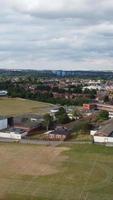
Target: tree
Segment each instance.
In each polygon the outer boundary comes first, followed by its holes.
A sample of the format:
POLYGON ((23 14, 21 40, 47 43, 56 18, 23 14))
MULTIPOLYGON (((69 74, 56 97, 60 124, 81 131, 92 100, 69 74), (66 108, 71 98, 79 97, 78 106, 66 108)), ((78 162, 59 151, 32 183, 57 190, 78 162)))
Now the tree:
POLYGON ((105 102, 109 102, 109 96, 107 94, 104 98, 104 102, 107 103, 105 102))
POLYGON ((69 122, 70 122, 70 120, 66 112, 66 110, 62 107, 60 109, 59 107, 59 111, 56 113, 55 117, 56 115, 57 122, 61 124, 65 124, 69 122))
POLYGON ((57 119, 58 123, 62 124, 66 124, 66 123, 70 122, 70 120, 67 114, 63 114, 59 116, 58 117, 57 119))
POLYGON ((107 111, 100 111, 100 112, 97 118, 98 120, 102 120, 102 121, 110 119, 109 118, 109 112, 107 111))
POLYGON ((87 121, 80 121, 74 125, 73 130, 73 131, 80 132, 85 133, 83 134, 89 133, 90 129, 91 131, 92 125, 87 121))
POLYGON ((57 111, 56 115, 61 115, 66 113, 66 110, 62 107, 60 107, 58 113, 57 111))
POLYGON ((44 123, 46 127, 47 132, 48 131, 53 121, 52 115, 51 117, 50 114, 45 114, 44 117, 44 123))
POLYGON ((77 109, 73 111, 73 116, 76 118, 80 118, 82 116, 79 110, 77 109))

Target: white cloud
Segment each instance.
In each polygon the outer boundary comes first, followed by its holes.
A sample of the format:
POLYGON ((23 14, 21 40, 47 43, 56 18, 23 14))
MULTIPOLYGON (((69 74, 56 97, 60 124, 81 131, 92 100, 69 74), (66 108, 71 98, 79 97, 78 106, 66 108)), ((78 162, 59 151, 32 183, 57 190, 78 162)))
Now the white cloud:
POLYGON ((104 0, 57 0, 0 0, 0 67, 9 67, 22 68, 20 67, 30 68, 31 66, 35 68, 39 67, 45 68, 47 67, 52 68, 52 67, 56 68, 61 67, 67 69, 88 69, 112 69, 113 58, 112 60, 113 53, 113 0, 104 0))
POLYGON ((32 12, 53 12, 58 11, 56 12, 69 11, 75 11, 79 10, 80 11, 82 9, 87 9, 88 5, 87 2, 89 1, 85 0, 82 0, 81 2, 78 0, 45 0, 47 1, 43 0, 22 0, 24 1, 17 0, 13 1, 15 0, 9 0, 9 5, 13 8, 15 8, 21 11, 32 12))
MULTIPOLYGON (((102 18, 109 18, 109 19, 113 17, 109 12, 112 12, 113 10, 113 1, 111 0, 105 1, 107 0, 98 0, 100 1, 94 0, 49 0, 22 0, 24 1, 16 0, 4 0, 4 5, 9 8, 11 8, 20 12, 24 13, 28 13, 28 14, 40 17, 48 18, 52 17, 57 18, 63 17, 61 18, 67 18, 71 17, 76 18, 85 18, 90 20, 91 19, 102 20, 102 18)), ((3 1, 1 0, 2 5, 3 5, 3 1)))

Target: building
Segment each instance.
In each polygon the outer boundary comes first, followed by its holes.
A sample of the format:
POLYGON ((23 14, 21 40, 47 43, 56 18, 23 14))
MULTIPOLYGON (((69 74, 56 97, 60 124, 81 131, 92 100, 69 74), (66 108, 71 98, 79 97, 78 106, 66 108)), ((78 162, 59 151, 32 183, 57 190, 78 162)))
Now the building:
POLYGON ((105 104, 96 104, 97 109, 100 110, 104 110, 109 112, 113 112, 113 105, 105 104))
POLYGON ((4 117, 1 116, 0 119, 0 130, 6 129, 8 126, 8 119, 4 117))
POLYGON ((27 134, 27 132, 25 130, 21 129, 17 129, 11 128, 10 123, 9 124, 10 120, 9 119, 11 118, 0 117, 0 138, 12 139, 19 140, 27 134))
POLYGON ((8 91, 4 90, 0 90, 0 97, 7 96, 8 95, 8 91))
POLYGON ((35 114, 27 114, 29 115, 24 115, 16 117, 15 116, 12 120, 12 125, 10 126, 17 129, 19 129, 17 128, 22 129, 26 131, 28 135, 32 134, 32 132, 33 132, 40 129, 41 127, 42 122, 44 121, 43 117, 35 114))
POLYGON ((112 119, 113 119, 113 112, 109 112, 109 118, 112 119))
POLYGON ((87 90, 85 89, 92 90, 102 90, 102 87, 98 85, 93 86, 95 85, 89 85, 91 86, 87 86, 83 87, 83 91, 87 90))
POLYGON ((96 109, 96 104, 83 104, 83 108, 85 111, 89 111, 95 109, 96 109))
POLYGON ((60 108, 57 108, 50 110, 50 115, 54 118, 52 119, 56 120, 56 113, 58 113, 59 109, 60 108))
POLYGON ((39 130, 40 130, 41 126, 41 122, 43 121, 42 117, 41 117, 37 115, 29 114, 30 115, 26 115, 15 117, 6 118, 0 117, 0 138, 5 138, 9 139, 20 140, 26 136, 27 135, 29 135, 33 133, 34 131, 39 130))
POLYGON ((48 139, 51 140, 59 141, 63 141, 69 138, 71 133, 70 130, 65 127, 59 126, 57 127, 55 128, 57 129, 50 131, 49 131, 44 134, 44 138, 48 140, 48 139))
POLYGON ((18 129, 13 128, 15 129, 11 128, 12 129, 8 128, 10 129, 5 129, 0 131, 0 138, 9 139, 17 140, 21 140, 23 138, 27 135, 27 132, 25 130, 21 129, 18 128, 18 129))
POLYGON ((91 131, 91 135, 93 136, 94 143, 113 143, 113 119, 112 119, 108 121, 106 125, 103 126, 96 131, 91 131))
POLYGON ((113 105, 106 104, 92 103, 90 104, 83 104, 83 109, 87 111, 92 110, 94 109, 107 111, 111 113, 112 111, 113 113, 113 105))

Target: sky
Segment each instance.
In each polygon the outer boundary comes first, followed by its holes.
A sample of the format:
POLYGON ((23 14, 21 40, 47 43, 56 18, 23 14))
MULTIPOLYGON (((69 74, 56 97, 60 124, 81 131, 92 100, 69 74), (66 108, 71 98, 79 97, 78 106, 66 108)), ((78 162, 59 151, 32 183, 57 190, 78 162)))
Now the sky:
POLYGON ((35 69, 39 70, 46 69, 50 69, 57 70, 55 69, 70 70, 113 70, 113 0, 0 0, 0 68, 23 69, 35 69))

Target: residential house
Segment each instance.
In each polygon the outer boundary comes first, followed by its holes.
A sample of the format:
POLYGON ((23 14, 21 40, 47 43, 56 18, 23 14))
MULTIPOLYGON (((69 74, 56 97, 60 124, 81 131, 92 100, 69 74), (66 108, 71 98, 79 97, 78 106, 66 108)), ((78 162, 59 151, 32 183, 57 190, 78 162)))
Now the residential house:
POLYGON ((71 133, 69 129, 65 127, 59 126, 58 127, 57 126, 55 130, 49 131, 44 134, 44 138, 48 140, 63 141, 69 138, 71 133))

